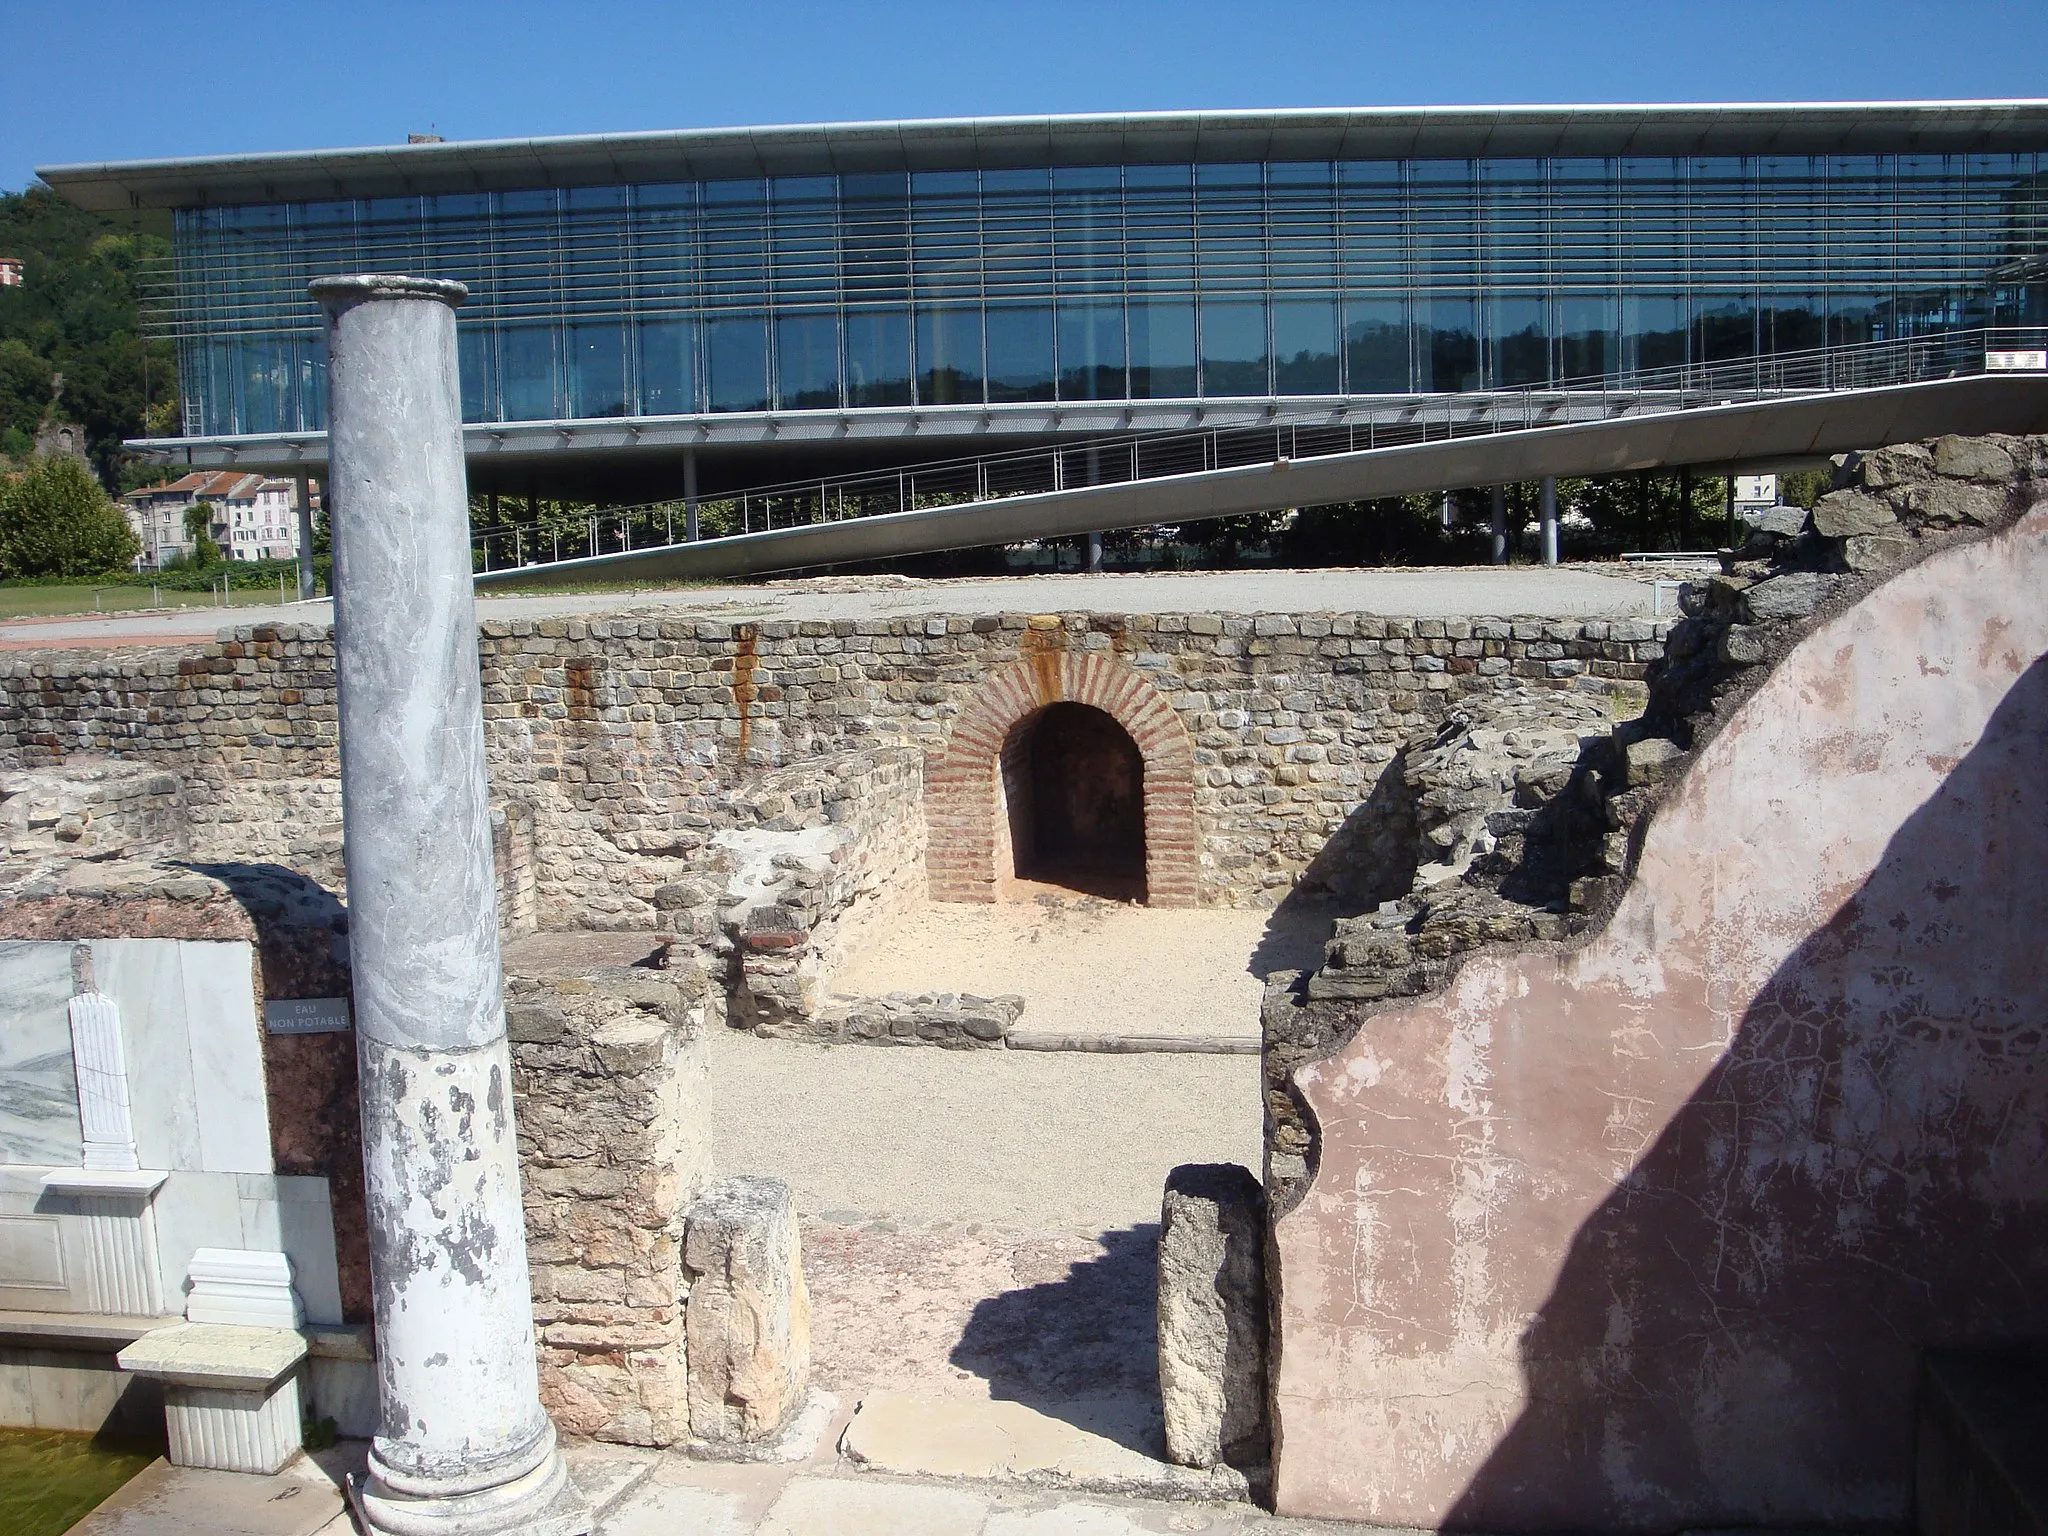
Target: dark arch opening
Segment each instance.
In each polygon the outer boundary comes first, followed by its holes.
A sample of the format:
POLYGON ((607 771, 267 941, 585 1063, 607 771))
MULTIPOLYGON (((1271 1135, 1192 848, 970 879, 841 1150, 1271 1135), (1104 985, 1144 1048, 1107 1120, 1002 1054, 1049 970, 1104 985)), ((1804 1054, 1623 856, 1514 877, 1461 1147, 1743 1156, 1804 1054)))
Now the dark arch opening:
POLYGON ((1114 899, 1145 900, 1144 760, 1134 740, 1110 714, 1091 706, 1063 701, 1047 706, 1017 724, 1002 751, 1002 780, 1015 876, 1114 899))

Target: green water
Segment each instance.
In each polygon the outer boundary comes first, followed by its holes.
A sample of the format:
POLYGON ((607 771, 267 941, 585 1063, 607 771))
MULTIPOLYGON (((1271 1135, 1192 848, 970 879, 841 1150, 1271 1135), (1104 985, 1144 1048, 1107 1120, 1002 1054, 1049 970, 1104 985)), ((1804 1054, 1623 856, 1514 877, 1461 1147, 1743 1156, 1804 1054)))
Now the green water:
POLYGON ((0 1536, 59 1536, 162 1453, 161 1447, 80 1433, 25 1429, 0 1428, 0 1536))

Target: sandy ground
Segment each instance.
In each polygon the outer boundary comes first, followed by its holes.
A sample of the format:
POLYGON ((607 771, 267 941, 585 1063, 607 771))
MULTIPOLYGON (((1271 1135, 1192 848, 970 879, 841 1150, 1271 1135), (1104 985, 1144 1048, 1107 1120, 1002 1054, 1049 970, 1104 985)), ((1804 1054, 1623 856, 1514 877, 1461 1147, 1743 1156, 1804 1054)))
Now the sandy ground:
POLYGON ((1261 1119, 1256 1056, 1116 1055, 805 1045, 717 1029, 710 1037, 715 1165, 721 1173, 770 1173, 790 1181, 804 1215, 804 1265, 813 1307, 815 1380, 850 1399, 882 1386, 938 1395, 1052 1401, 1084 1396, 1156 1405, 1156 1233, 1165 1174, 1179 1162, 1232 1161, 1259 1168, 1261 1119))
POLYGON ((956 991, 987 995, 1021 994, 1027 1001, 1019 1032, 1212 1035, 1256 1040, 1263 976, 1277 969, 1305 968, 1316 963, 1330 927, 1327 914, 1226 909, 1165 910, 1070 895, 1047 887, 1022 887, 1022 899, 989 905, 917 903, 845 939, 846 954, 830 981, 830 991, 847 996, 956 991))
POLYGON ((773 1173, 791 1183, 802 1212, 848 1222, 880 1217, 913 1226, 940 1223, 1085 1234, 1156 1221, 1165 1174, 1182 1162, 1233 1161, 1260 1167, 1261 1109, 1256 1056, 1060 1053, 816 1045, 763 1039, 721 1028, 710 1034, 714 1160, 719 1172, 773 1173))

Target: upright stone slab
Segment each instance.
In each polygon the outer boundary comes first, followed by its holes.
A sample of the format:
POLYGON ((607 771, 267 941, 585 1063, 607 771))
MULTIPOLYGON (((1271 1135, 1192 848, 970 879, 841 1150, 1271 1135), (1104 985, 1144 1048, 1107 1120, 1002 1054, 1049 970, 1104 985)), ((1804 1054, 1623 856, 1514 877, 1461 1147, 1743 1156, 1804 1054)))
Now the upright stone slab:
POLYGON ((1258 1179, 1238 1164, 1178 1166, 1169 1175, 1163 1199, 1157 1310, 1160 1378, 1168 1454, 1178 1464, 1199 1468, 1264 1461, 1266 1452, 1266 1367, 1267 1323, 1263 1260, 1265 1205, 1258 1179))
POLYGON ((540 1403, 500 968, 453 310, 466 294, 461 285, 388 275, 317 280, 311 289, 327 310, 341 776, 382 1428, 373 1441, 360 1508, 373 1530, 395 1533, 587 1533, 591 1516, 567 1480, 553 1428, 540 1403))
POLYGON ((799 1408, 807 1390, 810 1344, 810 1310, 801 1268, 798 1222, 790 1187, 778 1178, 742 1176, 719 1180, 689 1212, 684 1260, 693 1277, 685 1319, 691 1428, 702 1439, 725 1442, 762 1440, 776 1433, 799 1408))

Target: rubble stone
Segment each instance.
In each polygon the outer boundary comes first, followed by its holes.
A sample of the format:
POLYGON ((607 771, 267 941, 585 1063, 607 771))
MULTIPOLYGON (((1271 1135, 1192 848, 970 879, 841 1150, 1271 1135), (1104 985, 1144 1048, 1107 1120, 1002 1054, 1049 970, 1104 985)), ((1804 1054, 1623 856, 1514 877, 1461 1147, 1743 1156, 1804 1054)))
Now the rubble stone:
POLYGON ((1897 518, 1891 507, 1882 498, 1842 489, 1819 498, 1811 511, 1812 530, 1821 537, 1836 538, 1889 532, 1897 526, 1897 518))
POLYGON ((1179 1166, 1168 1175, 1162 1207, 1157 1315, 1160 1380, 1168 1457, 1184 1467, 1211 1468, 1223 1463, 1243 1466, 1265 1460, 1267 1435, 1266 1391, 1267 1309, 1264 1275, 1265 1196, 1256 1177, 1235 1163, 1179 1166))

